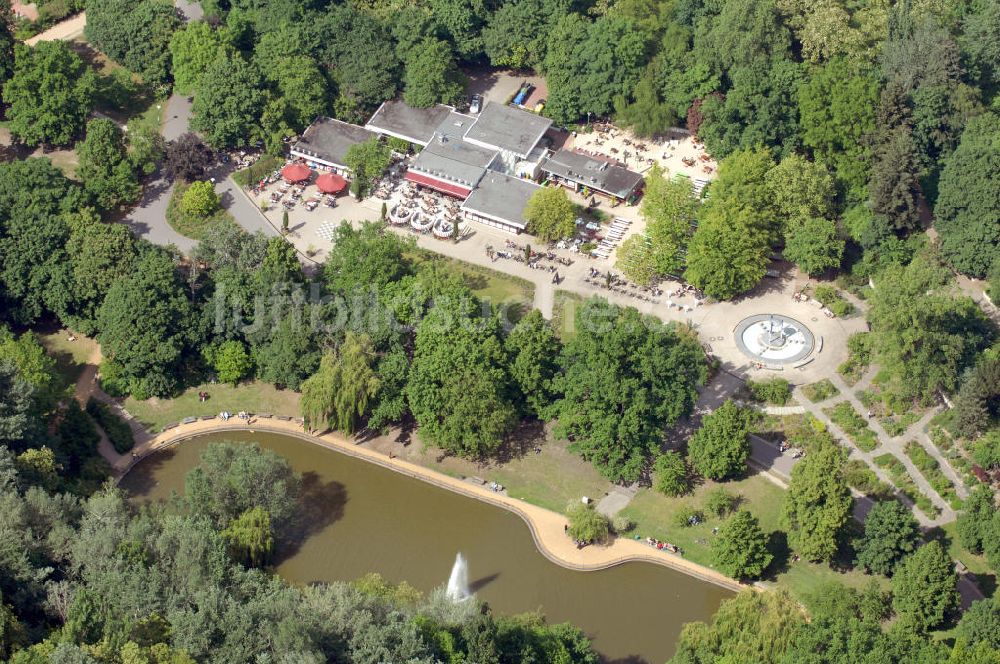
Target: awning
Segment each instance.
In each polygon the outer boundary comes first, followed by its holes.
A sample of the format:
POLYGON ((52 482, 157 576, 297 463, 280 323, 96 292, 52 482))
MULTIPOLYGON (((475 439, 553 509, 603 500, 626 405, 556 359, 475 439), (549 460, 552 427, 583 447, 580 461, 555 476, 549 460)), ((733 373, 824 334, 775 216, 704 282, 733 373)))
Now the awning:
POLYGON ((312 172, 306 164, 294 163, 285 166, 281 172, 282 177, 289 183, 298 183, 306 180, 311 176, 312 172))
POLYGON ((338 175, 330 173, 326 173, 319 176, 316 181, 316 185, 321 192, 331 194, 339 193, 345 189, 347 185, 347 181, 342 177, 338 175))
POLYGON ((465 199, 471 194, 473 189, 450 183, 410 170, 404 175, 406 179, 417 184, 429 187, 443 193, 465 199))

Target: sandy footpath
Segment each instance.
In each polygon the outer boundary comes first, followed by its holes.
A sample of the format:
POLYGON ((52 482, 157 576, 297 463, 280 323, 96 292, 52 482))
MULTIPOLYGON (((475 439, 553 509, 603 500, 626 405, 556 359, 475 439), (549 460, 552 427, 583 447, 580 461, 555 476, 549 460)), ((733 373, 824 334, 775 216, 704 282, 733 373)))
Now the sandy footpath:
POLYGON ((57 24, 45 31, 25 41, 27 45, 32 46, 41 41, 68 40, 74 39, 82 35, 86 24, 86 18, 85 11, 71 18, 57 24))

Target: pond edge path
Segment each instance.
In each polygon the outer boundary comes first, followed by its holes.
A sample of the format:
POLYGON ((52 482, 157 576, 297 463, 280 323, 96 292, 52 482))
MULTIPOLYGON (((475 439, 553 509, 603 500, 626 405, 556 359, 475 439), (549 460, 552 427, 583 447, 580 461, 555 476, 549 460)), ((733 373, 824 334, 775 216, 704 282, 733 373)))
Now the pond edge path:
POLYGON ((655 552, 643 542, 624 538, 616 538, 607 546, 592 545, 578 550, 565 534, 566 518, 560 514, 403 460, 389 457, 358 445, 335 433, 314 434, 306 431, 299 422, 270 419, 263 423, 258 419, 251 424, 226 424, 210 420, 178 425, 137 446, 136 453, 123 467, 116 465, 116 478, 119 482, 136 463, 148 455, 201 435, 224 432, 263 432, 293 436, 447 490, 502 508, 518 516, 526 523, 539 552, 553 563, 565 568, 578 571, 599 571, 630 562, 648 562, 666 567, 735 592, 754 587, 739 582, 717 571, 672 554, 655 552))

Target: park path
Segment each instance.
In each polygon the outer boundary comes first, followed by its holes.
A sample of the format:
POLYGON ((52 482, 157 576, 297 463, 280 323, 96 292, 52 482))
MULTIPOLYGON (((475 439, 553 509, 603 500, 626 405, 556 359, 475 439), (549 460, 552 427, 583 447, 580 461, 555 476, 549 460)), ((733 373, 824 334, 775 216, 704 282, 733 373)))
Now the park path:
MULTIPOLYGON (((147 445, 155 438, 114 399, 105 393, 100 387, 97 381, 97 374, 102 358, 100 346, 94 341, 94 347, 75 385, 74 397, 83 409, 91 397, 109 406, 114 413, 130 425, 136 445, 136 454, 143 444, 147 445)), ((94 420, 94 425, 100 437, 98 451, 115 472, 116 475, 131 464, 137 456, 132 454, 121 454, 116 451, 102 427, 94 420)))
POLYGON ((84 30, 86 23, 86 13, 82 12, 74 16, 61 22, 25 41, 26 45, 33 46, 41 41, 72 40, 83 35, 84 30))

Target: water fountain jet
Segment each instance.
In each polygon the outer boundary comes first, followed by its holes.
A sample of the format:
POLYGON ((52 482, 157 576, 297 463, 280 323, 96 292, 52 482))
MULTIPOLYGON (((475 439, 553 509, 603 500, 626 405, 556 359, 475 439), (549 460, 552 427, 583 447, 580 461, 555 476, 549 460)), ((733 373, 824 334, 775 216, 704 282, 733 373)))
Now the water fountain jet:
POLYGON ((470 599, 472 595, 469 585, 468 574, 468 563, 460 551, 456 556, 446 589, 446 596, 452 601, 456 603, 470 599))

